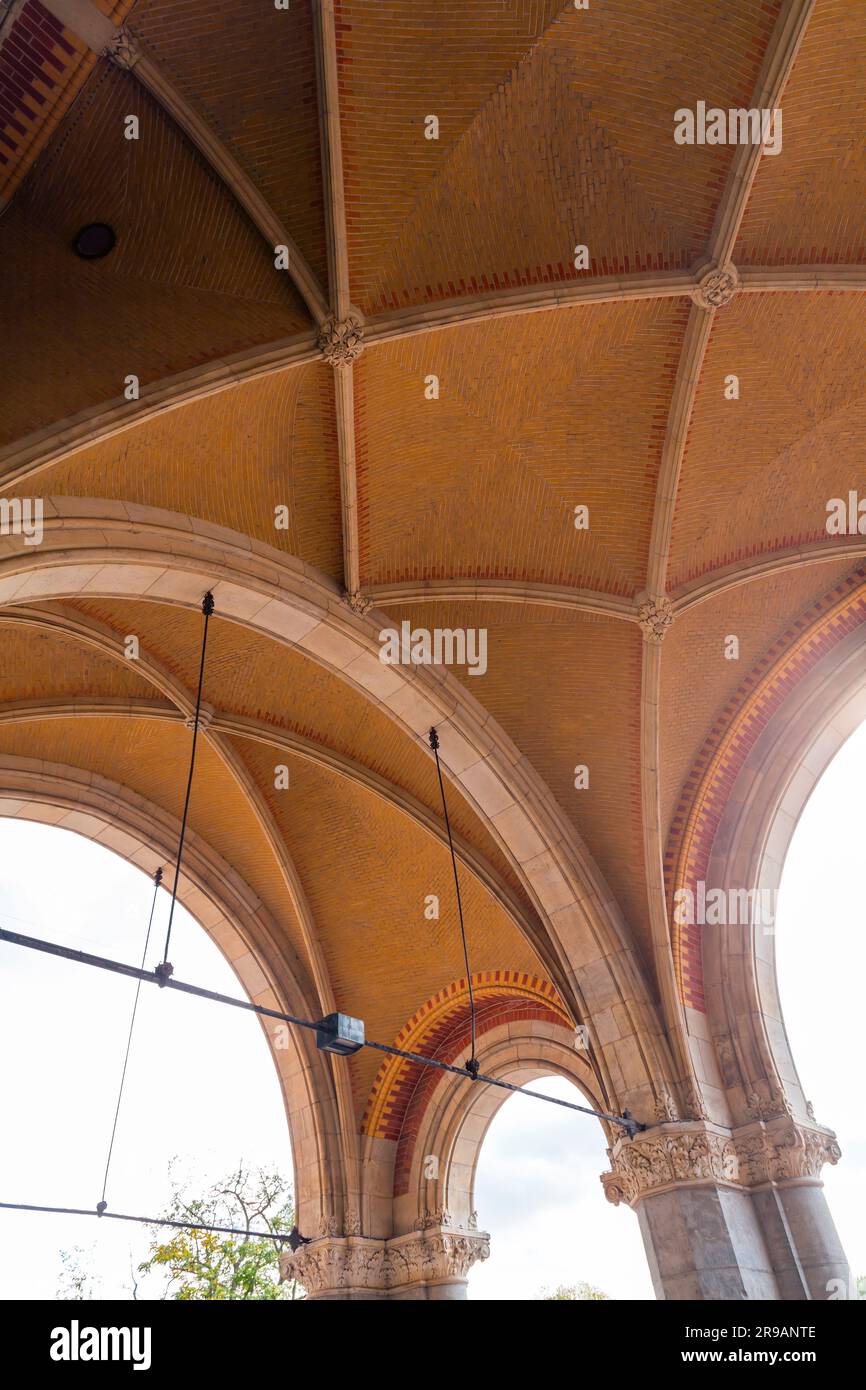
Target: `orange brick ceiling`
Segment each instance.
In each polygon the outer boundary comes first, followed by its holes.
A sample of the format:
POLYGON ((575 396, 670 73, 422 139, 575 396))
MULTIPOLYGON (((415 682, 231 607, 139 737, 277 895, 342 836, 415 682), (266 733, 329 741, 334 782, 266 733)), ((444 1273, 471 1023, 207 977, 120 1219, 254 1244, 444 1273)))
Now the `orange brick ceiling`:
MULTIPOLYGON (((333 31, 310 0, 281 11, 246 0, 148 0, 98 11, 129 30, 151 66, 118 67, 30 0, 0 29, 0 94, 4 388, 0 414, 2 494, 157 507, 238 533, 372 606, 377 620, 488 629, 488 674, 452 673, 509 736, 598 863, 653 985, 653 863, 678 863, 682 826, 703 769, 767 657, 797 666, 801 615, 861 594, 864 539, 827 537, 826 500, 866 486, 862 334, 866 10, 848 0, 593 3, 586 12, 557 0, 474 6, 451 0, 335 0, 333 31), (749 107, 763 82, 785 113, 783 152, 746 164, 731 146, 680 147, 672 139, 673 110, 697 103, 749 107), (316 345, 324 313, 361 324, 364 353, 335 373, 316 345), (643 591, 674 601, 674 623, 652 656, 636 618, 643 591), (95 219, 114 226, 118 245, 104 261, 84 262, 70 248, 77 229, 95 219), (701 300, 706 267, 732 276, 719 305, 701 300), (291 251, 289 272, 277 270, 265 226, 281 227, 291 251), (656 752, 641 715, 647 691, 661 701, 656 752), (740 662, 723 659, 727 634, 740 637, 740 662), (127 374, 139 377, 140 399, 124 405, 127 374), (575 765, 590 767, 589 789, 574 788, 575 765), (573 527, 576 505, 589 507, 589 531, 573 527), (589 246, 589 269, 574 268, 575 245, 589 246), (140 139, 123 138, 127 115, 139 117, 140 139), (728 374, 739 377, 739 400, 724 396, 728 374), (429 115, 439 118, 439 139, 424 139, 429 115), (655 800, 660 831, 645 823, 655 800)), ((202 756, 191 822, 247 881, 312 970, 309 944, 282 887, 280 856, 296 866, 338 1006, 366 1016, 371 1033, 390 1038, 463 970, 453 920, 424 922, 425 893, 449 894, 447 850, 429 827, 439 810, 431 760, 372 705, 317 663, 216 614, 204 698, 228 722, 202 756), (290 767, 291 799, 273 793, 274 764, 290 767), (233 758, 256 790, 254 806, 228 768, 233 758)), ((194 689, 199 623, 194 613, 110 595, 0 609, 0 755, 69 763, 120 782, 176 815, 189 740, 176 701, 194 689), (118 653, 125 634, 137 633, 153 664, 134 673, 118 653)), ((512 862, 468 800, 450 788, 452 820, 465 848, 466 907, 474 969, 550 977, 543 923, 512 862)), ((357 1060, 352 1085, 360 1119, 376 1067, 357 1060)))

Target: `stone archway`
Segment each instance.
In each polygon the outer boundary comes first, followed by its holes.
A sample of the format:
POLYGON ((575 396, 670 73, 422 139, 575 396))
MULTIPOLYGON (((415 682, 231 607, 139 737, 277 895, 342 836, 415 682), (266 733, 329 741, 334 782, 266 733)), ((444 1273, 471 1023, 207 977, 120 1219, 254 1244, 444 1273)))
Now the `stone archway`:
MULTIPOLYGON (((369 1096, 363 1124, 363 1231, 307 1247, 283 1261, 285 1273, 300 1279, 313 1299, 465 1299, 468 1269, 489 1254, 490 1235, 478 1230, 473 1205, 475 1170, 486 1130, 510 1092, 395 1056, 384 1059, 369 1096)), ((563 1076, 575 1085, 589 1108, 602 1107, 602 1088, 594 1067, 594 1055, 550 982, 508 969, 473 976, 476 1011, 476 1055, 483 1074, 517 1087, 549 1074, 563 1076)), ((420 1006, 394 1039, 399 1048, 458 1066, 470 1046, 470 1005, 466 980, 456 980, 420 1006)))
POLYGON ((841 1157, 833 1131, 819 1124, 802 1089, 786 1033, 775 972, 775 930, 762 905, 779 887, 785 856, 802 809, 825 768, 853 730, 866 719, 865 635, 859 599, 805 624, 800 649, 782 657, 750 685, 748 702, 726 723, 714 780, 706 775, 690 812, 691 856, 680 853, 677 888, 698 877, 726 903, 744 904, 745 911, 713 925, 707 922, 685 942, 691 972, 685 1002, 687 1037, 706 1110, 700 1124, 664 1125, 613 1151, 613 1173, 604 1180, 610 1200, 629 1202, 639 1213, 658 1291, 666 1297, 823 1299, 832 1280, 848 1281, 847 1262, 821 1189, 820 1170, 841 1157), (723 756, 734 766, 727 776, 723 756))
POLYGON ((676 1087, 673 1062, 645 975, 616 902, 585 846, 540 778, 498 726, 452 676, 438 668, 385 666, 379 661, 378 623, 349 610, 332 582, 282 553, 221 527, 155 509, 101 501, 47 500, 44 542, 36 549, 8 537, 0 549, 0 605, 15 605, 80 596, 136 599, 197 608, 205 591, 212 588, 220 616, 294 647, 350 684, 414 740, 435 723, 440 731, 442 766, 508 858, 545 925, 545 934, 532 942, 555 983, 593 1037, 606 1107, 652 1117, 662 1097, 676 1087), (598 1029, 596 1020, 604 1013, 607 1026, 598 1029), (614 1006, 618 1022, 611 1032, 614 1006))
MULTIPOLYGON (((754 745, 731 792, 709 862, 708 879, 725 890, 746 884, 766 899, 777 892, 790 842, 802 811, 823 772, 854 730, 866 720, 866 631, 858 627, 837 649, 832 664, 822 663, 801 681, 776 719, 754 745)), ((815 1123, 811 1107, 802 1090, 786 1033, 776 977, 774 923, 748 921, 724 925, 705 937, 704 960, 709 1022, 720 1063, 725 1106, 736 1124, 787 1113, 803 1124, 815 1123)))

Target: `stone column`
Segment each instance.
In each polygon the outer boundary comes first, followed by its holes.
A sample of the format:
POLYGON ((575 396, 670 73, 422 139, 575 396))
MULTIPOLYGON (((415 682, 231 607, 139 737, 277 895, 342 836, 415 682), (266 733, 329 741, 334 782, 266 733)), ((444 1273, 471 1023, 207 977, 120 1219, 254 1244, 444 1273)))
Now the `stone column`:
POLYGON ((704 1121, 660 1125, 631 1139, 621 1138, 609 1152, 612 1171, 601 1176, 607 1196, 615 1205, 625 1200, 638 1214, 657 1297, 678 1300, 807 1300, 827 1297, 829 1280, 848 1280, 848 1267, 819 1182, 819 1172, 825 1162, 837 1163, 840 1152, 831 1130, 802 1127, 788 1117, 731 1131, 704 1121))
POLYGON ((489 1236, 482 1232, 438 1225, 387 1240, 377 1240, 361 1236, 323 1237, 299 1248, 295 1254, 286 1253, 280 1256, 281 1279, 298 1279, 310 1300, 465 1300, 468 1272, 476 1261, 489 1256, 489 1236))

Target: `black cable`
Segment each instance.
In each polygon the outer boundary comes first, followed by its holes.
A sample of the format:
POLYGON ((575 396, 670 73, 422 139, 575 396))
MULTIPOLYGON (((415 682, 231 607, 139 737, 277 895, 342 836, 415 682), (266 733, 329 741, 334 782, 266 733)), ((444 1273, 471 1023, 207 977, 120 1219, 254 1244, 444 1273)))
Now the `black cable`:
MULTIPOLYGON (((630 1133, 633 1125, 637 1131, 645 1127, 628 1118, 615 1116, 560 1099, 548 1096, 482 1073, 479 1071, 473 1075, 472 1079, 484 1084, 546 1101, 565 1108, 604 1119, 620 1125, 630 1133)), ((402 1050, 393 1046, 365 1039, 364 1046, 438 1069, 455 1074, 465 1079, 467 1069, 456 1065, 418 1054, 402 1050)))
POLYGON ((290 1241, 290 1234, 264 1232, 164 1218, 154 1218, 89 1209, 68 1208, 18 1203, 0 1202, 0 1209, 66 1215, 87 1216, 136 1222, 142 1224, 221 1233, 252 1238, 270 1239, 281 1243, 290 1241))
POLYGON ((184 806, 183 811, 167 931, 162 965, 157 969, 160 973, 160 983, 164 984, 171 972, 171 967, 168 962, 168 953, 179 880, 193 778, 199 722, 209 619, 214 610, 215 604, 213 594, 209 591, 205 594, 202 604, 204 622, 191 754, 184 806))
MULTIPOLYGON (((0 940, 119 974, 248 1011, 317 1033, 323 1031, 321 1022, 307 1020, 245 1000, 232 997, 172 978, 160 978, 158 969, 152 972, 40 939, 28 937, 0 927, 0 940)), ((529 1095, 556 1105, 600 1118, 620 1127, 631 1137, 646 1127, 626 1112, 620 1116, 545 1096, 479 1072, 473 1079, 498 1088, 529 1095)), ((466 1078, 468 1069, 433 1058, 400 1049, 392 1045, 365 1039, 362 1046, 466 1078)))
POLYGON ((436 727, 429 730, 429 743, 434 754, 454 879, 470 1006, 471 1055, 465 1069, 474 1080, 479 1077, 479 1064, 476 1057, 476 1010, 462 906, 457 865, 439 756, 439 741, 436 727))
MULTIPOLYGON (((142 981, 138 979, 130 1022, 126 1051, 118 1092, 116 1107, 105 1169, 100 1206, 105 1209, 106 1192, 109 1170, 113 1149, 130 1053, 133 1034, 142 981)), ((142 954, 141 968, 144 968, 151 932, 159 887, 163 876, 163 869, 159 866, 154 873, 154 889, 144 946, 142 954)))

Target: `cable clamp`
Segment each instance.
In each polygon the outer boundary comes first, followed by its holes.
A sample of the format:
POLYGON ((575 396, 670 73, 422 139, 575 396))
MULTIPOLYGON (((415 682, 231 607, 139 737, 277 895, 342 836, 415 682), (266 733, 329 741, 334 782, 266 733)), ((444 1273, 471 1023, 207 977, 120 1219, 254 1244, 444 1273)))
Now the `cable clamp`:
POLYGON ((164 961, 155 968, 154 972, 158 984, 162 989, 166 984, 173 973, 173 967, 168 961, 164 961))

